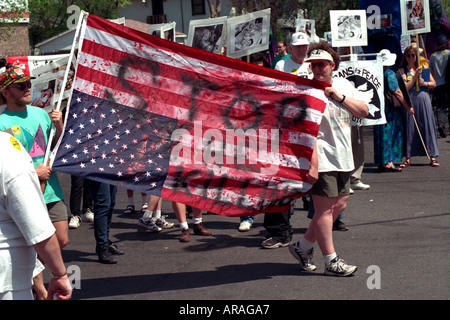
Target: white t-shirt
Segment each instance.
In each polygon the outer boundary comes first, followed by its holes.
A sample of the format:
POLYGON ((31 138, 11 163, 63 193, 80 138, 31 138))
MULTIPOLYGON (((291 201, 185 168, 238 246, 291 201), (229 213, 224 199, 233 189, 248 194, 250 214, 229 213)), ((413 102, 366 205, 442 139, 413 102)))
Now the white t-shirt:
POLYGON ((291 57, 288 57, 288 58, 281 60, 275 65, 274 70, 282 71, 283 72, 298 75, 298 76, 306 78, 311 79, 313 76, 312 72, 308 63, 299 64, 293 61, 291 57))
POLYGON ((32 246, 50 237, 56 231, 49 217, 32 159, 18 140, 8 133, 0 132, 0 254, 0 292, 15 290, 23 290, 31 287, 32 283, 33 271, 37 262, 36 252, 32 246))
MULTIPOLYGON (((352 171, 354 167, 351 136, 351 120, 352 114, 342 105, 328 96, 328 102, 326 106, 320 126, 317 138, 317 144, 318 160, 319 166, 318 171, 323 172, 338 171, 345 172, 352 171)), ((336 89, 339 93, 349 97, 357 99, 358 95, 358 90, 345 78, 337 77, 333 79, 332 87, 336 89)))

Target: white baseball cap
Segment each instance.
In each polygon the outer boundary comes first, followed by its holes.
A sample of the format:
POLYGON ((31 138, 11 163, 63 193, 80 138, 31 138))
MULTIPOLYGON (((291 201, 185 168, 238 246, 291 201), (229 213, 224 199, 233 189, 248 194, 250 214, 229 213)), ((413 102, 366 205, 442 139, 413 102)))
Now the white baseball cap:
POLYGON ((308 35, 306 33, 300 32, 299 32, 292 34, 290 44, 294 46, 301 45, 309 45, 310 43, 308 39, 308 35))
POLYGON ((379 52, 379 53, 381 56, 383 62, 383 66, 391 66, 395 64, 396 59, 397 55, 395 53, 391 53, 388 49, 384 49, 379 52))
POLYGON ((324 50, 320 49, 315 49, 311 51, 309 55, 305 60, 305 62, 308 62, 316 60, 324 60, 332 62, 334 62, 333 58, 330 53, 324 50))

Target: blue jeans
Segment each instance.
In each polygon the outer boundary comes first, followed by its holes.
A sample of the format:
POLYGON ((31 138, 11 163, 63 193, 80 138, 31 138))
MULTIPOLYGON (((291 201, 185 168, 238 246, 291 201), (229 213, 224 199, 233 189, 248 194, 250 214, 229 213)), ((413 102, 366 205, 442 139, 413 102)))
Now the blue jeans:
POLYGON ((108 245, 109 237, 109 231, 112 218, 112 214, 115 204, 117 189, 118 187, 108 184, 86 179, 86 185, 89 191, 90 196, 93 202, 94 216, 94 232, 97 248, 98 249, 104 246, 108 245))

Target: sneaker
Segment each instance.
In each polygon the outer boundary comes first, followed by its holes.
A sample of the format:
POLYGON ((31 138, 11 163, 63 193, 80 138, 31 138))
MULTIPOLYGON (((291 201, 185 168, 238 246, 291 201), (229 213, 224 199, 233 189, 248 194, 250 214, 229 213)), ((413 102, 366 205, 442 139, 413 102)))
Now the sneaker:
POLYGON ((370 188, 370 185, 365 184, 360 181, 356 182, 358 183, 351 184, 351 189, 356 190, 366 190, 370 188))
POLYGON ((76 229, 80 227, 81 220, 82 220, 80 216, 78 215, 72 215, 69 222, 69 228, 72 229, 76 229))
POLYGON ((155 223, 157 226, 163 229, 169 229, 173 227, 174 225, 174 223, 168 222, 165 220, 165 216, 161 216, 161 218, 158 218, 155 223))
POLYGON ((211 232, 204 227, 203 223, 197 223, 199 224, 194 224, 193 228, 194 234, 198 235, 207 236, 211 236, 212 234, 211 232))
POLYGON ((116 244, 112 243, 109 239, 108 242, 108 244, 110 253, 112 253, 114 255, 124 255, 124 251, 118 248, 116 244))
POLYGON ((295 242, 297 243, 290 244, 289 249, 290 252, 299 262, 302 270, 307 271, 312 271, 316 270, 316 266, 314 264, 312 260, 313 256, 313 249, 312 247, 309 251, 305 252, 300 249, 299 242, 295 242))
POLYGON ((341 219, 336 219, 333 224, 333 229, 331 230, 338 231, 347 231, 348 229, 348 227, 346 227, 345 223, 340 220, 341 219))
POLYGON ((160 232, 162 229, 155 224, 153 220, 153 219, 149 218, 151 219, 140 218, 138 222, 138 226, 145 228, 147 230, 154 232, 160 232))
POLYGON ((289 242, 285 242, 279 241, 271 237, 265 240, 261 243, 261 246, 264 248, 270 249, 274 248, 285 247, 289 246, 289 242))
POLYGON ((117 261, 113 254, 110 250, 110 248, 109 244, 98 249, 98 255, 99 261, 100 263, 109 264, 113 264, 117 263, 117 261))
POLYGON ((241 222, 239 228, 237 229, 241 232, 245 232, 250 230, 252 226, 252 222, 251 224, 248 220, 245 220, 241 222))
POLYGON ((357 266, 348 265, 346 262, 338 257, 337 257, 332 260, 330 264, 325 268, 324 275, 337 276, 346 277, 344 276, 349 276, 353 274, 358 270, 357 266))
POLYGON ((83 215, 83 221, 89 222, 93 222, 94 220, 94 213, 88 208, 84 214, 83 215))
POLYGON ((446 138, 447 136, 447 134, 445 132, 445 128, 444 126, 440 126, 439 128, 438 126, 439 135, 440 133, 441 138, 446 138))
POLYGON ((181 231, 181 235, 179 239, 180 242, 184 242, 185 243, 190 241, 190 236, 189 229, 182 229, 181 231))

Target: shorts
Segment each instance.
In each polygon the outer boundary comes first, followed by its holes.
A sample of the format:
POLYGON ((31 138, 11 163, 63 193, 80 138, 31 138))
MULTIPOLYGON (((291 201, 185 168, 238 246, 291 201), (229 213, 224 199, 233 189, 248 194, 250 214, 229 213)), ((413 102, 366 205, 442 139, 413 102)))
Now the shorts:
POLYGON ((63 201, 60 201, 62 200, 50 203, 47 204, 47 208, 50 218, 51 221, 54 222, 68 220, 67 208, 63 201))
POLYGON ((310 195, 315 195, 329 197, 333 197, 350 195, 350 178, 351 172, 344 172, 332 171, 330 172, 319 172, 319 177, 318 179, 310 191, 310 195))

